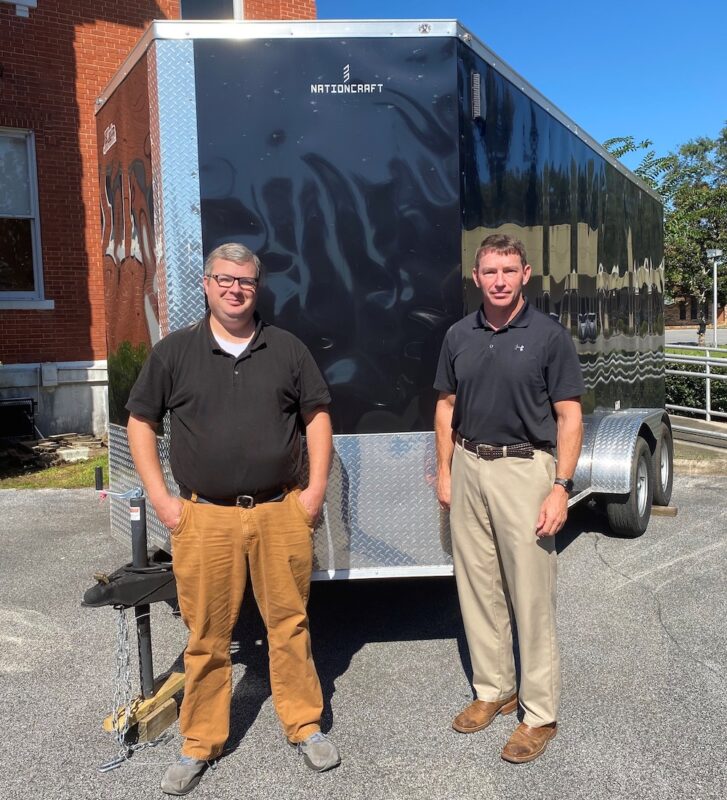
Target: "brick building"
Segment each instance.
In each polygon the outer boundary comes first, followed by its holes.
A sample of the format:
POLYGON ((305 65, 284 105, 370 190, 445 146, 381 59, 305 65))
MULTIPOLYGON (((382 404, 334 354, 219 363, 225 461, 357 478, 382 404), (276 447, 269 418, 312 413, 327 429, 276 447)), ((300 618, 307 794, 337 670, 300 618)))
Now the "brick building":
MULTIPOLYGON (((697 297, 678 297, 665 305, 665 326, 670 327, 678 327, 693 328, 697 327, 700 315, 705 311, 697 297)), ((727 324, 726 314, 727 310, 724 306, 718 306, 717 320, 719 326, 727 324)), ((713 318, 713 302, 708 298, 706 302, 706 319, 711 325, 713 318)))
POLYGON ((315 0, 128 0, 122 3, 105 0, 0 0, 0 436, 3 432, 3 399, 32 398, 36 403, 36 425, 44 435, 72 430, 103 432, 106 426, 106 352, 94 109, 95 100, 150 22, 155 19, 237 18, 242 19, 313 19, 316 15, 315 0))

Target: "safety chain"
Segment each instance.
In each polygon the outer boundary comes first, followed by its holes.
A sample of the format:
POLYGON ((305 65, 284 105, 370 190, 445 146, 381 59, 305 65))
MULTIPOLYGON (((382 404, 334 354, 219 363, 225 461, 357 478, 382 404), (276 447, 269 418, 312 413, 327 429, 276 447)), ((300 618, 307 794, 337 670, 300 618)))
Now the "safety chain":
POLYGON ((133 744, 127 742, 132 710, 132 692, 130 662, 128 622, 126 610, 122 605, 114 606, 118 613, 116 623, 116 669, 112 716, 112 725, 116 741, 119 747, 118 756, 98 767, 98 771, 102 773, 121 767, 135 752, 167 743, 174 735, 168 730, 152 741, 133 744), (119 725, 122 712, 123 714, 123 724, 119 725))

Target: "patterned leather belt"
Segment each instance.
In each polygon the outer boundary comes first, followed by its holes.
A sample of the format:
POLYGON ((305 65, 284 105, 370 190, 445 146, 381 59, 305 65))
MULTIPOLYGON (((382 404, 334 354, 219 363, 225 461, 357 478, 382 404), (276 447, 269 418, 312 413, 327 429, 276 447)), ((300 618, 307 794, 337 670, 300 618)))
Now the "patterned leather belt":
POLYGON ((456 441, 466 450, 475 454, 479 458, 485 460, 494 460, 507 457, 515 457, 533 459, 535 450, 543 450, 552 454, 552 449, 549 447, 538 447, 528 442, 516 443, 511 445, 495 446, 484 443, 478 443, 468 440, 457 434, 456 441))
POLYGON ((235 506, 249 509, 266 502, 275 502, 283 500, 288 492, 288 489, 284 487, 270 490, 253 495, 242 494, 234 497, 224 498, 214 498, 205 496, 192 492, 185 487, 180 487, 180 496, 184 499, 199 503, 223 506, 235 506))

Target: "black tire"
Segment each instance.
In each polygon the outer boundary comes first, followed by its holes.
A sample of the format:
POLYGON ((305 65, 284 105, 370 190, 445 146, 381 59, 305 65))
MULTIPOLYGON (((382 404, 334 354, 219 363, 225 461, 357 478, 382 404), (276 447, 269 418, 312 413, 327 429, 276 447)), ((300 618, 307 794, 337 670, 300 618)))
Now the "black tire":
POLYGON ((653 469, 654 475, 654 481, 653 504, 660 506, 668 506, 672 495, 673 477, 673 439, 671 430, 667 424, 662 422, 661 436, 655 448, 653 469))
POLYGON ((631 465, 631 492, 624 495, 611 495, 606 498, 606 511, 609 524, 613 532, 619 535, 631 538, 639 536, 645 531, 650 518, 654 487, 653 458, 648 443, 639 436, 631 465))

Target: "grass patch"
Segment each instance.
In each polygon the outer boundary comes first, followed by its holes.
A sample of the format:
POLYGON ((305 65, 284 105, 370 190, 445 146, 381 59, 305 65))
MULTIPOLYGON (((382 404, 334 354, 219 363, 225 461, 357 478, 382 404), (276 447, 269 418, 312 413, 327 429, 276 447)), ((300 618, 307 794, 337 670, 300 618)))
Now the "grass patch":
POLYGON ((108 456, 105 450, 103 454, 85 461, 58 465, 45 469, 5 478, 0 478, 0 489, 39 489, 43 488, 58 489, 95 488, 95 468, 101 466, 104 472, 104 486, 108 486, 108 456))
MULTIPOLYGON (((706 357, 706 353, 704 350, 690 349, 682 348, 684 347, 677 348, 666 346, 665 351, 668 354, 674 355, 678 357, 683 356, 691 356, 706 357)), ((722 345, 722 352, 715 352, 710 348, 709 358, 727 358, 727 352, 722 345)))

